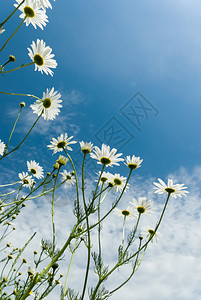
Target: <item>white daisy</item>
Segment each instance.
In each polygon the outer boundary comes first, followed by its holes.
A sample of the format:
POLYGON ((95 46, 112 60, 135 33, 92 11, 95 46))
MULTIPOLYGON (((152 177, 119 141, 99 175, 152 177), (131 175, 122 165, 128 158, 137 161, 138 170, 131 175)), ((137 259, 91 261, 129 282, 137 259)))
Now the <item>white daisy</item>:
POLYGON ((25 188, 26 187, 31 188, 32 186, 34 181, 31 176, 29 176, 28 172, 21 172, 23 173, 19 173, 18 175, 21 180, 21 182, 25 188))
POLYGON ((52 6, 50 2, 48 1, 50 0, 32 0, 33 4, 34 3, 45 10, 47 8, 51 8, 52 10, 52 6))
POLYGON ((107 166, 111 166, 112 168, 112 165, 119 165, 118 161, 123 161, 123 158, 119 158, 122 154, 123 153, 116 154, 117 150, 118 149, 112 148, 114 149, 110 150, 110 146, 108 146, 104 144, 102 144, 102 148, 100 150, 97 146, 93 147, 95 148, 93 153, 90 154, 90 156, 94 159, 98 160, 97 164, 102 164, 107 166))
MULTIPOLYGON (((102 172, 101 178, 100 178, 99 185, 101 185, 106 182, 108 183, 112 182, 113 178, 113 174, 109 173, 111 172, 104 172, 106 171, 102 172)), ((100 177, 101 172, 100 170, 98 173, 95 173, 100 177)), ((96 182, 99 180, 95 180, 96 182)))
POLYGON ((157 231, 156 233, 155 230, 147 225, 143 227, 142 230, 142 234, 146 235, 147 238, 151 238, 152 236, 151 242, 153 243, 155 239, 156 243, 158 240, 159 235, 160 237, 160 233, 157 231))
POLYGON ((53 71, 49 69, 52 68, 56 68, 57 64, 56 60, 54 58, 53 60, 54 54, 51 54, 52 50, 48 45, 46 48, 46 43, 42 40, 37 39, 37 43, 36 43, 33 41, 31 45, 32 49, 28 48, 29 53, 28 54, 35 64, 35 71, 37 70, 43 73, 43 71, 48 75, 49 73, 52 77, 53 75, 53 71))
POLYGON ((144 159, 140 159, 140 157, 136 157, 134 154, 131 158, 130 156, 131 155, 125 157, 127 158, 125 158, 126 162, 125 165, 127 165, 127 167, 131 169, 135 169, 141 167, 141 164, 143 160, 144 159))
POLYGON ((28 171, 34 176, 38 179, 40 179, 44 177, 43 172, 44 172, 42 167, 38 164, 40 163, 36 163, 35 159, 33 162, 31 159, 30 163, 28 160, 27 163, 28 171))
POLYGON ((91 142, 87 142, 81 141, 80 144, 81 150, 84 154, 88 154, 91 153, 91 152, 93 148, 93 144, 91 142))
POLYGON ((62 106, 60 103, 62 102, 61 98, 60 100, 61 94, 56 91, 54 91, 54 86, 50 91, 48 88, 46 94, 44 91, 43 94, 42 101, 38 99, 37 99, 35 103, 29 106, 33 109, 33 110, 35 114, 39 115, 38 116, 42 113, 42 117, 46 120, 51 120, 55 119, 55 116, 59 114, 60 110, 59 108, 63 107, 62 106))
MULTIPOLYGON (((127 178, 122 176, 119 174, 114 174, 111 179, 113 180, 109 181, 111 180, 108 181, 114 186, 114 190, 118 192, 119 191, 121 192, 123 189, 125 185, 127 178)), ((129 189, 129 184, 127 184, 125 191, 129 189)))
POLYGON ((4 28, 0 26, 0 34, 2 34, 5 30, 6 29, 2 29, 4 28))
POLYGON ((168 184, 166 185, 159 177, 158 180, 161 183, 159 183, 154 182, 154 185, 156 185, 156 187, 153 187, 156 189, 155 193, 161 194, 168 193, 172 195, 176 200, 177 196, 179 197, 186 196, 187 196, 186 193, 190 193, 187 191, 183 189, 187 189, 187 187, 184 187, 184 184, 173 184, 173 180, 172 179, 168 179, 168 184))
MULTIPOLYGON (((48 18, 45 12, 45 10, 41 9, 40 10, 41 6, 38 6, 38 4, 32 0, 25 0, 25 2, 18 8, 22 13, 20 16, 20 18, 24 19, 26 16, 25 22, 27 27, 30 23, 31 24, 34 26, 35 30, 37 26, 41 28, 43 31, 43 26, 46 26, 47 21, 48 23, 48 18)), ((15 8, 16 6, 17 8, 22 1, 20 0, 16 0, 18 4, 14 4, 15 8)))
POLYGON ((129 219, 135 219, 136 217, 133 213, 132 208, 130 207, 128 207, 124 210, 120 210, 120 209, 115 207, 114 210, 114 214, 116 214, 116 215, 121 217, 123 216, 129 219))
POLYGON ((5 149, 5 145, 4 142, 1 141, 1 138, 0 140, 0 155, 3 155, 5 149))
POLYGON ((74 186, 74 185, 76 181, 74 177, 71 173, 66 171, 65 169, 62 173, 61 171, 61 173, 63 180, 66 180, 66 184, 71 185, 69 186, 74 186))
POLYGON ((140 214, 144 214, 145 215, 151 213, 153 209, 152 206, 152 202, 150 199, 148 202, 146 197, 138 197, 138 199, 137 201, 134 197, 133 200, 133 202, 130 202, 135 210, 140 214))
POLYGON ((66 135, 61 134, 57 139, 53 138, 52 137, 52 141, 50 141, 51 145, 46 146, 50 148, 49 150, 54 150, 53 153, 54 154, 58 152, 63 151, 64 148, 68 150, 71 150, 72 152, 72 148, 67 145, 78 143, 75 141, 70 141, 73 137, 74 136, 68 137, 67 133, 64 134, 66 135))

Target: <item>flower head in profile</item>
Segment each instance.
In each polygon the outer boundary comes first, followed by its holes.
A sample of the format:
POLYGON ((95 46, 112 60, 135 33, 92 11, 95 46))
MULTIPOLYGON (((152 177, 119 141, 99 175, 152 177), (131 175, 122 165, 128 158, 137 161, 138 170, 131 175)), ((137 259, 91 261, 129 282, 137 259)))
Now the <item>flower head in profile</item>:
POLYGON ((4 141, 3 143, 0 139, 0 155, 3 155, 4 154, 5 146, 4 141))
MULTIPOLYGON (((112 174, 109 172, 102 171, 104 172, 98 171, 100 172, 96 173, 100 178, 99 183, 99 185, 102 185, 106 183, 110 183, 113 179, 113 174, 112 174), (101 178, 100 176, 101 174, 101 178)), ((99 180, 95 180, 96 182, 99 180)))
POLYGON ((60 100, 61 94, 56 91, 54 91, 54 86, 50 91, 48 88, 46 94, 44 91, 43 94, 42 101, 38 99, 37 99, 35 103, 29 106, 33 109, 33 112, 39 116, 42 112, 42 117, 46 120, 51 120, 55 119, 55 116, 59 114, 60 110, 59 108, 63 107, 62 106, 60 103, 62 102, 61 98, 60 100))
POLYGON ((134 169, 141 167, 141 162, 142 164, 143 159, 140 159, 140 157, 136 157, 134 154, 131 158, 130 156, 131 155, 127 156, 126 155, 125 161, 126 159, 125 165, 127 165, 127 167, 133 170, 134 169))
MULTIPOLYGON (((37 4, 39 3, 32 1, 34 0, 25 0, 25 2, 18 8, 22 13, 20 16, 20 18, 25 19, 26 26, 29 26, 27 25, 32 24, 36 30, 37 26, 41 28, 43 31, 43 26, 46 26, 47 21, 48 23, 48 18, 44 9, 40 9, 41 7, 42 6, 37 4)), ((22 1, 20 0, 16 0, 18 3, 13 5, 17 8, 22 1)))
POLYGON ((148 202, 146 197, 139 197, 137 201, 135 198, 133 198, 133 202, 129 202, 131 203, 133 208, 140 214, 147 215, 145 214, 150 214, 153 210, 152 205, 152 201, 150 200, 148 200, 148 202))
POLYGON ((81 141, 80 144, 81 150, 84 154, 88 154, 91 153, 91 152, 93 148, 93 144, 91 142, 87 142, 81 141))
POLYGON ((63 134, 61 134, 57 139, 53 138, 52 137, 52 141, 50 141, 51 145, 46 146, 49 147, 49 150, 54 150, 53 153, 54 154, 58 152, 63 151, 63 149, 71 150, 72 152, 72 149, 69 145, 77 143, 76 141, 71 141, 73 137, 74 136, 68 137, 67 133, 63 134))
POLYGON ((2 26, 0 26, 0 34, 2 34, 5 30, 5 28, 4 30, 2 26))
POLYGON ((25 188, 26 187, 31 188, 33 186, 34 180, 33 180, 31 175, 30 177, 28 172, 21 172, 23 173, 19 173, 18 175, 21 180, 21 182, 25 188))
POLYGON ((76 182, 75 178, 71 173, 66 171, 65 169, 62 173, 61 171, 61 173, 63 180, 66 180, 66 184, 71 185, 69 186, 74 186, 75 182, 76 182))
POLYGON ((117 150, 118 149, 112 148, 114 149, 110 150, 110 146, 108 146, 104 144, 102 144, 102 148, 100 150, 96 145, 94 148, 94 152, 93 152, 89 155, 94 159, 98 160, 97 164, 102 164, 106 166, 110 166, 112 167, 114 165, 119 165, 119 163, 117 162, 124 161, 122 160, 124 159, 119 157, 123 154, 122 153, 116 154, 117 150))
POLYGON ((35 44, 34 40, 31 45, 31 48, 33 49, 28 48, 29 53, 28 54, 30 58, 31 59, 32 59, 35 64, 35 71, 37 70, 41 72, 43 74, 44 71, 48 76, 49 73, 52 77, 53 75, 53 71, 49 69, 52 68, 56 68, 57 64, 56 60, 54 58, 53 60, 54 54, 50 53, 52 52, 52 49, 48 46, 46 46, 46 43, 42 40, 37 39, 37 41, 35 44))
POLYGON ((162 194, 167 193, 171 195, 176 199, 177 197, 188 196, 185 194, 190 193, 184 189, 187 189, 188 188, 183 185, 185 184, 173 184, 173 180, 172 179, 168 179, 168 184, 166 185, 164 181, 159 178, 158 179, 159 183, 155 182, 154 181, 154 185, 157 187, 153 187, 156 189, 155 193, 162 194))
POLYGON ((134 215, 131 207, 128 207, 124 210, 120 210, 120 209, 115 207, 114 210, 114 214, 116 214, 118 216, 122 217, 122 216, 126 218, 127 219, 131 219, 131 220, 136 218, 136 216, 134 215))
POLYGON ((30 163, 28 160, 27 163, 27 167, 29 172, 38 179, 40 179, 44 177, 43 172, 44 172, 42 167, 38 164, 40 163, 36 163, 35 160, 33 162, 31 159, 30 163))
POLYGON ((66 163, 67 163, 69 159, 68 158, 63 156, 64 155, 59 155, 59 158, 55 161, 61 166, 66 165, 66 163))
POLYGON ((153 243, 155 239, 156 243, 158 240, 158 236, 159 238, 160 234, 157 230, 157 232, 152 228, 147 225, 143 227, 142 230, 142 234, 146 236, 147 238, 151 238, 151 242, 153 243))
MULTIPOLYGON (((114 174, 110 180, 109 178, 109 184, 110 182, 113 186, 115 191, 118 192, 120 191, 121 193, 124 188, 127 180, 127 178, 122 176, 119 174, 114 174)), ((127 183, 125 190, 125 193, 129 188, 129 184, 127 183)))

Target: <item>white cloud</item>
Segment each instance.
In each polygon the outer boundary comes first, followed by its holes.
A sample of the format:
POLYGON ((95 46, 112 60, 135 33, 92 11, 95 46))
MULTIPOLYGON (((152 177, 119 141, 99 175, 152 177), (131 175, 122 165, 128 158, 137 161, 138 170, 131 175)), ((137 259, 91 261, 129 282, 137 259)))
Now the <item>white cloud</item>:
MULTIPOLYGON (((171 299, 178 300, 186 300, 199 299, 199 293, 201 293, 200 283, 201 277, 200 272, 201 258, 200 260, 201 238, 200 226, 201 212, 200 190, 201 172, 201 167, 197 167, 191 172, 183 168, 175 174, 170 174, 169 178, 173 178, 176 183, 184 183, 188 187, 190 192, 187 198, 170 198, 166 212, 161 226, 159 230, 161 234, 158 243, 150 244, 145 254, 140 268, 129 283, 112 297, 117 300, 124 298, 128 300, 138 299, 143 300, 156 300, 154 299, 167 300, 171 299)), ((39 246, 41 238, 51 239, 51 233, 52 229, 51 220, 51 205, 47 200, 48 196, 44 199, 34 200, 27 203, 27 207, 22 211, 16 221, 17 231, 17 240, 15 235, 8 238, 14 246, 21 247, 34 231, 37 231, 37 235, 31 243, 31 246, 25 255, 31 259, 32 255, 33 249, 39 250, 39 246)), ((124 209, 128 205, 132 198, 148 194, 148 198, 154 200, 155 213, 147 218, 143 217, 142 226, 148 223, 151 227, 155 225, 163 206, 166 196, 164 195, 157 195, 153 193, 153 178, 149 178, 145 179, 135 176, 135 181, 132 180, 130 190, 122 199, 119 208, 124 209)), ((65 193, 56 191, 56 199, 61 206, 56 207, 55 221, 57 233, 57 241, 59 248, 64 243, 72 228, 75 219, 72 212, 72 205, 73 199, 71 190, 64 189, 65 193)), ((103 254, 105 262, 111 266, 114 264, 117 254, 117 249, 121 241, 121 236, 123 219, 113 214, 104 221, 102 234, 103 254)), ((69 281, 70 288, 81 289, 82 287, 86 263, 86 249, 82 244, 74 258, 69 281)), ((105 283, 106 288, 115 288, 131 270, 127 264, 125 267, 114 273, 109 281, 105 283)), ((117 194, 115 193, 104 200, 103 205, 105 211, 109 209, 117 194)), ((70 255, 68 250, 65 256, 67 261, 61 262, 61 273, 66 274, 70 255)), ((97 228, 92 235, 93 251, 97 248, 97 228)), ((93 273, 93 267, 91 267, 89 280, 92 285, 98 280, 93 273)), ((48 300, 52 300, 58 297, 59 292, 57 288, 51 296, 48 296, 48 300)), ((127 233, 129 228, 133 226, 132 222, 128 222, 127 233)), ((90 224, 94 223, 96 220, 94 217, 90 219, 90 224)), ((90 181, 88 186, 93 187, 90 181)), ((90 191, 87 196, 91 196, 90 191)))

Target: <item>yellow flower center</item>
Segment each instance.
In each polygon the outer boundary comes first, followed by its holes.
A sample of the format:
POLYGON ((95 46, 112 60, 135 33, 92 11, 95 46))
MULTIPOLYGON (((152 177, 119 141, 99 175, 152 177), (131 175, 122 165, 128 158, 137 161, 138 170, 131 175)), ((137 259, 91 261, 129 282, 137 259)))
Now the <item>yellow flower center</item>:
POLYGON ((123 182, 119 179, 117 178, 113 178, 115 179, 113 180, 116 186, 117 185, 121 185, 122 183, 123 182))
POLYGON ((130 215, 130 212, 127 210, 123 210, 122 213, 125 217, 126 216, 130 215))
POLYGON ((36 174, 37 173, 35 169, 32 168, 30 171, 32 174, 36 174))
POLYGON ((169 193, 170 195, 170 193, 174 193, 175 191, 175 189, 171 188, 165 188, 165 191, 169 193))
POLYGON ((106 157, 102 157, 100 160, 101 163, 106 165, 111 163, 111 160, 110 159, 106 157))
POLYGON ((60 141, 59 143, 58 141, 57 148, 64 148, 66 146, 66 142, 64 141, 60 141))
POLYGON ((51 100, 48 98, 47 98, 43 100, 43 104, 44 108, 49 108, 51 105, 51 100))
POLYGON ((128 165, 127 164, 128 168, 132 169, 136 169, 137 168, 137 164, 131 164, 133 163, 129 164, 128 165))
POLYGON ((145 212, 145 208, 141 206, 139 206, 138 205, 137 210, 140 214, 145 212))
POLYGON ((35 54, 33 58, 34 63, 38 65, 38 66, 42 66, 44 63, 43 57, 41 55, 37 54, 35 54))
POLYGON ((33 9, 31 7, 27 6, 24 7, 24 12, 26 16, 27 17, 31 18, 35 17, 35 13, 33 9))

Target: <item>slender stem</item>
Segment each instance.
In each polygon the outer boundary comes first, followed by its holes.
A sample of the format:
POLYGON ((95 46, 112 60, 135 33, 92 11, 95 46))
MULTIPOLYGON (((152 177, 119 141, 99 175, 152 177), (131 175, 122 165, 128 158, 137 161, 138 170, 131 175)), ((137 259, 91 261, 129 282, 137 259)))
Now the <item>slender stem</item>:
POLYGON ((25 1, 26 0, 23 0, 14 10, 1 24, 0 22, 0 27, 2 27, 12 16, 19 8, 25 1))
MULTIPOLYGON (((101 224, 99 223, 98 228, 98 240, 99 256, 101 260, 101 224)), ((98 210, 98 222, 101 222, 100 221, 100 211, 101 197, 101 193, 99 197, 98 210)), ((104 183, 102 183, 101 190, 102 193, 104 183)))
POLYGON ((73 259, 73 257, 75 253, 77 246, 78 239, 76 239, 75 246, 75 247, 72 253, 68 268, 65 282, 63 293, 63 299, 61 300, 64 300, 67 288, 67 284, 69 276, 71 266, 73 259))
POLYGON ((58 176, 60 169, 58 169, 55 180, 53 189, 52 200, 52 212, 51 210, 52 216, 52 220, 53 236, 53 254, 55 250, 55 224, 54 219, 55 211, 54 213, 55 201, 55 196, 56 184, 58 176))
POLYGON ((36 124, 42 115, 43 114, 43 110, 36 120, 29 131, 28 132, 24 138, 20 143, 20 144, 13 149, 9 152, 8 152, 1 157, 0 160, 11 153, 18 149, 19 149, 19 148, 26 139, 36 124))
POLYGON ((16 96, 25 96, 35 98, 41 101, 43 101, 41 99, 36 96, 28 94, 15 93, 11 93, 0 91, 1 94, 9 95, 16 96))
POLYGON ((15 71, 24 67, 26 67, 34 64, 34 62, 30 62, 32 63, 24 64, 16 68, 6 71, 0 71, 0 73, 9 73, 15 71))
POLYGON ((11 139, 16 126, 18 120, 22 110, 22 108, 21 106, 16 119, 12 130, 8 141, 5 148, 5 152, 4 153, 6 154, 9 144, 11 139))
POLYGON ((5 43, 0 50, 0 52, 4 49, 7 44, 17 32, 24 22, 27 16, 25 16, 22 21, 14 32, 5 43))
POLYGON ((122 250, 124 246, 125 232, 125 224, 126 220, 126 216, 125 214, 123 221, 123 225, 122 238, 122 250))
POLYGON ((76 183, 77 199, 77 217, 79 220, 80 216, 80 211, 79 213, 80 208, 79 205, 80 207, 79 200, 79 193, 78 182, 77 175, 74 164, 70 156, 67 152, 65 148, 63 148, 66 154, 70 161, 74 171, 76 183))
POLYGON ((82 192, 84 207, 86 217, 87 229, 87 233, 88 243, 87 247, 88 251, 87 260, 87 265, 85 275, 84 284, 81 297, 80 300, 83 300, 84 298, 85 293, 87 284, 88 277, 90 264, 91 250, 91 246, 90 231, 89 220, 88 216, 87 207, 85 199, 84 186, 84 167, 85 163, 86 153, 84 153, 82 168, 82 192))

